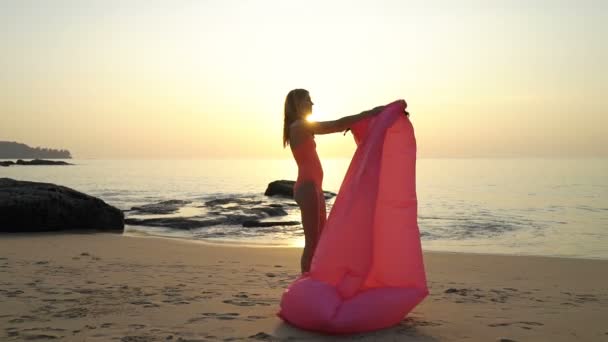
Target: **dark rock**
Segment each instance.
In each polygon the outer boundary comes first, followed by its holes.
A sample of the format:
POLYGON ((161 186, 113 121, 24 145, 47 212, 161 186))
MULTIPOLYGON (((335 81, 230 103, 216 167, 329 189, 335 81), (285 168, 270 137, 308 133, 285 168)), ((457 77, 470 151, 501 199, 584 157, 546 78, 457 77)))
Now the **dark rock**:
MULTIPOLYGON (((125 223, 129 225, 140 226, 163 227, 179 229, 189 229, 204 228, 221 225, 226 226, 259 227, 263 230, 268 227, 281 226, 289 226, 300 225, 299 221, 263 221, 270 217, 286 216, 291 208, 299 206, 291 200, 281 204, 275 200, 265 201, 253 196, 244 196, 240 197, 217 198, 204 200, 203 205, 193 205, 194 208, 207 208, 205 215, 185 217, 152 217, 148 218, 144 215, 152 214, 159 215, 171 214, 178 209, 191 203, 190 201, 173 200, 133 207, 128 214, 134 214, 139 216, 126 218, 125 223)), ((215 229, 204 230, 196 232, 197 237, 218 237, 226 235, 226 233, 215 229)), ((235 234, 242 231, 236 227, 235 234)))
POLYGON ((270 207, 256 207, 249 210, 252 212, 260 214, 261 213, 268 215, 267 216, 273 217, 280 216, 285 216, 289 214, 282 208, 270 207))
POLYGON ((250 205, 255 205, 260 204, 263 202, 255 200, 231 197, 232 198, 223 198, 211 200, 205 202, 205 206, 209 206, 214 207, 229 204, 250 205))
POLYGON ((288 226, 297 225, 301 223, 297 221, 264 221, 252 220, 250 221, 244 221, 242 224, 243 227, 262 227, 281 226, 288 226))
POLYGON ((180 229, 187 229, 202 228, 221 224, 225 222, 225 218, 203 219, 191 218, 175 217, 170 218, 159 218, 143 219, 129 218, 125 219, 125 223, 130 225, 134 225, 158 227, 166 227, 180 229))
POLYGON ((14 164, 14 162, 12 161, 0 161, 0 166, 7 167, 14 164))
MULTIPOLYGON (((292 199, 293 197, 293 186, 295 185, 295 181, 285 180, 278 180, 272 182, 268 184, 267 188, 265 191, 264 195, 269 196, 277 196, 284 197, 292 199)), ((331 192, 327 191, 323 191, 325 199, 329 199, 336 196, 336 193, 331 192)))
POLYGON ((175 212, 185 205, 189 204, 192 201, 180 200, 167 200, 169 201, 164 201, 157 203, 147 204, 142 206, 136 207, 131 208, 132 211, 136 211, 143 214, 170 214, 175 212))
POLYGON ((231 214, 223 214, 224 218, 224 224, 233 225, 241 225, 243 222, 253 220, 260 218, 261 218, 260 215, 253 215, 231 214))
POLYGON ((122 211, 107 204, 102 200, 74 190, 69 188, 48 183, 43 183, 13 180, 8 178, 0 178, 0 232, 27 232, 93 229, 107 231, 122 231, 124 227, 124 217, 122 211))
POLYGON ((328 191, 323 191, 324 195, 324 197, 326 200, 334 197, 337 195, 336 193, 328 191))
POLYGON ((36 159, 29 161, 25 161, 20 159, 16 161, 16 165, 74 165, 69 163, 62 161, 53 161, 40 159, 36 159))
MULTIPOLYGON (((279 225, 290 225, 299 224, 299 222, 261 222, 258 220, 270 217, 285 216, 289 214, 279 205, 267 204, 264 206, 258 206, 264 202, 253 198, 246 198, 230 197, 209 200, 204 202, 204 206, 196 206, 208 208, 208 210, 205 216, 184 217, 156 217, 152 218, 140 217, 130 217, 125 220, 125 223, 130 225, 164 227, 180 229, 188 229, 201 228, 219 225, 232 225, 250 227, 267 227, 279 225)), ((171 200, 158 203, 149 204, 137 207, 133 207, 130 214, 142 215, 151 214, 171 214, 181 207, 192 202, 189 201, 171 200)))
POLYGON ((272 182, 268 184, 267 188, 265 191, 264 195, 269 196, 280 196, 284 197, 293 198, 293 187, 296 181, 282 180, 278 180, 272 182))

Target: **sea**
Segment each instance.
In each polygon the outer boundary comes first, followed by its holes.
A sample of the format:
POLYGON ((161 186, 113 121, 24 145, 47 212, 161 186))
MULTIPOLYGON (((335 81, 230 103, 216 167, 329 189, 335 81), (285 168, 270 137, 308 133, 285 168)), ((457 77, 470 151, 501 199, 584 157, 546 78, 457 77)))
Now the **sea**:
MULTIPOLYGON (((418 223, 423 250, 491 254, 526 255, 594 259, 608 259, 608 158, 563 159, 524 158, 520 159, 430 159, 420 158, 417 162, 418 223)), ((138 217, 127 211, 134 207, 169 200, 185 200, 191 202, 171 215, 175 217, 205 216, 203 203, 212 199, 231 198, 244 198, 262 201, 267 204, 288 203, 286 221, 301 221, 300 213, 292 200, 264 197, 267 184, 275 180, 295 180, 297 173, 296 163, 291 159, 189 160, 116 160, 70 159, 71 166, 20 166, 0 167, 0 177, 60 184, 100 198, 109 204, 125 211, 126 217, 138 217)), ((302 225, 252 228, 230 225, 191 229, 126 225, 124 235, 153 236, 204 241, 209 243, 280 247, 303 246, 302 225)), ((326 159, 322 160, 324 171, 324 190, 338 192, 351 159, 326 159)), ((335 198, 327 201, 328 214, 335 198)))

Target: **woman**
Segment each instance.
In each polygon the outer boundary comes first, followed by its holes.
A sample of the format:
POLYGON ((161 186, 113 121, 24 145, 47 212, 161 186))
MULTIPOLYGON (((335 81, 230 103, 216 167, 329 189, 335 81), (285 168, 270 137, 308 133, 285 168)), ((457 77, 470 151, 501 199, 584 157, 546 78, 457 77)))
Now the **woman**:
POLYGON ((326 212, 325 201, 322 189, 323 170, 316 151, 315 134, 326 134, 344 131, 350 128, 357 121, 379 113, 385 106, 380 106, 373 109, 332 121, 314 122, 307 121, 306 117, 312 113, 313 103, 307 90, 301 89, 294 89, 288 93, 285 101, 284 114, 283 147, 289 145, 298 166, 298 177, 293 189, 294 199, 300 208, 305 239, 305 244, 301 260, 301 268, 302 274, 309 271, 316 246, 326 220, 326 212))

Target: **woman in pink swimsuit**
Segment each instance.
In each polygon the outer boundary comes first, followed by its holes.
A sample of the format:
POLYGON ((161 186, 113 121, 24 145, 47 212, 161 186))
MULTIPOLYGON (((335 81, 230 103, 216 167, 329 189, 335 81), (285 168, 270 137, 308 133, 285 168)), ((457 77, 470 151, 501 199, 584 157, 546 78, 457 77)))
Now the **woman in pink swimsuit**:
POLYGON ((301 89, 294 89, 288 93, 285 101, 284 114, 283 147, 289 145, 298 166, 298 177, 293 189, 294 199, 300 208, 305 239, 305 245, 301 259, 301 269, 302 273, 308 272, 311 264, 315 249, 326 219, 326 210, 325 201, 322 189, 323 172, 321 164, 316 151, 315 134, 326 134, 344 131, 357 121, 380 112, 385 106, 380 106, 370 110, 331 121, 315 122, 307 121, 305 117, 312 113, 313 103, 307 90, 301 89))

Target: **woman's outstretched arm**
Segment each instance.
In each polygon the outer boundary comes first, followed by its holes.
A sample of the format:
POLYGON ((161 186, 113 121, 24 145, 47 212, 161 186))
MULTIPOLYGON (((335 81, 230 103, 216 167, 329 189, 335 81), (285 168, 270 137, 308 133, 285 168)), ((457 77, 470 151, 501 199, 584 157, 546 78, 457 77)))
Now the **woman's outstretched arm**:
POLYGON ((386 106, 379 106, 372 109, 353 115, 343 117, 339 119, 330 121, 310 122, 303 122, 307 129, 309 131, 314 134, 326 134, 338 132, 343 131, 351 127, 355 123, 360 120, 365 118, 371 116, 378 114, 386 106))

